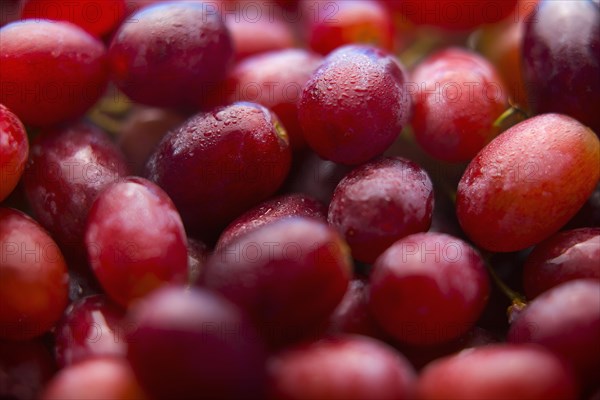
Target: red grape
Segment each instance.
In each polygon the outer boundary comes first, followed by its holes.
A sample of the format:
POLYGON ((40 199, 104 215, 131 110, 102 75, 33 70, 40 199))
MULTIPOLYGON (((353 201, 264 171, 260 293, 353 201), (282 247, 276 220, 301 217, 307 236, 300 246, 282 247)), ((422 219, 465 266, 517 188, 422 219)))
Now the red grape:
POLYGON ((309 217, 326 222, 326 209, 324 205, 318 201, 308 196, 300 194, 290 194, 273 198, 262 203, 239 217, 235 220, 222 232, 216 247, 218 249, 225 247, 234 240, 262 226, 287 217, 298 216, 309 217))
POLYGON ((94 358, 66 367, 58 372, 48 384, 41 397, 42 400, 88 400, 107 399, 142 400, 147 398, 140 386, 129 364, 122 358, 108 358, 94 358))
POLYGON ((471 159, 500 131, 493 124, 507 107, 508 92, 494 68, 487 60, 475 53, 457 48, 451 48, 434 53, 417 66, 412 76, 413 84, 418 86, 413 96, 414 110, 411 122, 416 140, 429 154, 438 159, 451 162, 463 162, 471 159))
POLYGON ((598 265, 600 258, 600 228, 582 228, 569 231, 561 232, 553 236, 536 246, 524 265, 523 277, 525 291, 528 297, 533 298, 546 291, 564 282, 577 279, 590 278, 600 280, 600 269, 598 265))
POLYGON ((482 259, 476 251, 463 241, 448 235, 436 233, 420 233, 405 237, 392 245, 376 260, 370 280, 370 308, 376 320, 386 332, 401 342, 417 345, 431 345, 450 341, 457 338, 472 328, 485 306, 490 289, 487 275, 482 259))
POLYGON ((263 226, 237 239, 213 254, 206 265, 202 281, 207 287, 217 291, 248 312, 273 346, 279 346, 312 334, 314 329, 326 321, 344 295, 352 272, 352 265, 346 245, 336 232, 320 221, 303 217, 284 218, 263 226))
POLYGON ((542 0, 526 23, 523 41, 523 70, 531 108, 537 113, 562 113, 571 116, 590 128, 600 135, 600 59, 600 5, 593 1, 574 1, 542 0))
POLYGON ((417 387, 418 399, 549 399, 564 400, 577 398, 578 390, 576 382, 567 366, 549 352, 538 346, 498 344, 468 350, 436 360, 426 367, 419 378, 417 387))
POLYGON ((101 42, 78 27, 69 23, 43 20, 26 20, 6 25, 0 29, 0 57, 2 61, 2 73, 0 77, 0 102, 9 108, 25 124, 39 126, 52 125, 74 119, 84 114, 100 97, 104 91, 108 80, 106 49, 101 42))
POLYGON ((274 193, 282 183, 288 173, 291 156, 288 139, 277 118, 273 113, 258 104, 241 102, 202 113, 192 117, 176 130, 170 132, 159 145, 148 163, 148 176, 166 191, 176 205, 189 232, 212 238, 235 218, 251 207, 264 200, 274 193))
POLYGON ((393 56, 375 47, 352 45, 339 48, 328 56, 304 87, 299 104, 299 118, 306 141, 313 150, 323 158, 336 162, 350 165, 361 164, 381 154, 390 146, 400 133, 409 117, 411 100, 405 87, 406 77, 400 62, 393 56))
POLYGON ((180 1, 168 3, 160 3, 143 8, 130 17, 130 21, 123 24, 116 33, 109 48, 109 54, 112 78, 119 88, 132 99, 140 103, 164 107, 181 107, 192 106, 209 93, 208 87, 217 85, 225 76, 227 68, 233 57, 233 48, 229 33, 219 15, 209 10, 206 4, 199 2, 180 1))
POLYGON ((0 103, 0 201, 4 201, 17 185, 25 167, 29 152, 29 144, 26 131, 19 119, 9 110, 0 103))
POLYGON ((351 247, 353 257, 360 261, 371 263, 385 250, 397 240, 410 234, 427 231, 431 224, 433 205, 433 189, 431 181, 423 169, 411 161, 397 157, 395 158, 385 158, 365 164, 355 169, 338 184, 329 207, 328 220, 331 226, 337 229, 351 247))
POLYGON ((290 348, 272 358, 269 363, 269 399, 367 399, 406 399, 413 398, 416 379, 415 372, 406 359, 392 348, 377 340, 356 335, 350 335, 329 338, 290 348))
POLYGON ((99 192, 107 185, 127 175, 129 171, 125 158, 107 134, 89 125, 77 124, 70 126, 48 130, 39 135, 32 143, 29 162, 23 177, 26 194, 33 211, 42 225, 50 231, 62 247, 84 254, 83 237, 88 212, 99 192))
POLYGON ((478 246, 488 250, 506 252, 520 250, 540 242, 558 230, 576 213, 593 191, 600 178, 598 163, 600 155, 600 143, 594 133, 571 117, 555 114, 547 114, 528 119, 514 126, 499 136, 487 146, 471 161, 458 186, 456 201, 457 216, 464 231, 478 246))
POLYGON ((51 329, 59 319, 67 305, 68 297, 68 281, 67 268, 63 257, 57 245, 43 228, 26 215, 16 210, 0 207, 0 243, 1 247, 0 270, 0 338, 21 340, 36 337, 51 329))
POLYGON ((80 0, 58 1, 51 2, 46 0, 27 0, 24 5, 21 16, 22 19, 47 19, 52 20, 67 21, 79 26, 91 34, 100 37, 109 33, 121 22, 125 15, 125 0, 80 0))
POLYGON ((390 52, 394 51, 394 26, 392 17, 382 5, 376 2, 363 0, 341 1, 306 0, 300 5, 306 28, 307 41, 310 48, 319 53, 325 55, 337 48, 344 45, 361 43, 375 46, 390 52))
POLYGON ((163 288, 149 295, 131 309, 129 319, 132 328, 128 335, 128 358, 142 386, 152 398, 169 398, 184 399, 202 397, 213 399, 261 398, 265 374, 265 355, 260 338, 243 314, 232 304, 211 292, 199 289, 163 288))
POLYGON ((185 283, 188 277, 186 236, 181 219, 175 207, 164 191, 154 184, 142 178, 132 177, 110 185, 98 196, 90 211, 85 232, 85 242, 91 266, 96 276, 109 296, 121 305, 127 306, 134 300, 144 296, 161 285, 168 283, 185 283))
POLYGON ((126 356, 125 334, 123 320, 125 314, 124 310, 114 304, 105 295, 92 295, 78 300, 70 304, 61 321, 57 324, 55 332, 55 350, 57 363, 62 367, 79 362, 83 360, 99 356, 126 356))
POLYGON ((542 345, 571 363, 575 368, 581 378, 591 384, 598 383, 598 372, 600 368, 600 333, 600 282, 596 280, 582 280, 566 282, 547 291, 540 295, 528 304, 526 308, 517 316, 508 333, 508 341, 516 343, 529 342, 542 345))
POLYGON ((323 60, 321 56, 299 49, 284 50, 265 53, 250 57, 236 65, 220 90, 225 104, 229 104, 236 101, 250 101, 259 103, 270 109, 279 117, 289 136, 290 146, 296 151, 304 149, 306 145, 298 119, 297 107, 303 87, 323 60))

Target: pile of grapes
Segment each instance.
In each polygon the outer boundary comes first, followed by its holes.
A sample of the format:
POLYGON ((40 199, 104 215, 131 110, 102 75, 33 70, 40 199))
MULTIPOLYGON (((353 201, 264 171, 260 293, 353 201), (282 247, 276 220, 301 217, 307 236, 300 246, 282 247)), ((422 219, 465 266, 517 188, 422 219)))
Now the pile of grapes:
POLYGON ((3 0, 0 4, 0 399, 561 399, 600 400, 600 3, 595 0, 187 0, 3 0))

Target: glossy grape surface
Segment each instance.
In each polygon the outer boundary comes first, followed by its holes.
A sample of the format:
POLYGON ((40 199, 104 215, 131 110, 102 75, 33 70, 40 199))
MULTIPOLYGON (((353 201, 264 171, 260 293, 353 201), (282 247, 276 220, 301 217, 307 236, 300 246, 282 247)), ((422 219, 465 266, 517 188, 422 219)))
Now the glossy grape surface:
POLYGON ((395 57, 375 47, 355 45, 348 45, 340 48, 331 53, 304 87, 299 106, 299 119, 308 145, 322 158, 348 165, 355 165, 363 163, 383 153, 399 135, 410 115, 411 100, 405 85, 407 80, 402 66, 395 57))
POLYGON ((588 126, 598 135, 600 135, 600 56, 600 3, 592 1, 568 1, 542 0, 526 23, 523 41, 523 71, 531 108, 537 113, 560 113, 568 115, 588 126))
POLYGON ((186 234, 180 217, 172 202, 163 190, 153 183, 142 178, 130 177, 110 185, 98 196, 89 213, 85 233, 85 243, 91 267, 102 286, 109 296, 119 304, 127 306, 165 283, 184 284, 188 278, 188 266, 186 234))
POLYGON ((600 258, 600 228, 582 228, 574 230, 561 232, 553 236, 536 246, 525 262, 523 273, 524 288, 528 297, 533 298, 550 289, 560 284, 571 280, 589 278, 600 280, 600 269, 598 265, 600 258))
POLYGON ((433 185, 426 172, 417 164, 402 158, 383 158, 363 165, 355 169, 338 184, 329 207, 328 218, 329 224, 339 231, 351 248, 353 257, 364 262, 373 263, 378 256, 397 240, 410 234, 427 231, 431 224, 433 205, 433 185))
POLYGON ((163 107, 191 107, 208 95, 210 87, 215 87, 224 78, 233 56, 233 47, 230 35, 218 13, 210 12, 205 4, 199 2, 181 1, 180 2, 160 3, 143 8, 131 16, 116 32, 109 48, 110 67, 113 81, 127 96, 140 103, 163 107))
POLYGON ((10 109, 25 125, 47 126, 75 119, 83 114, 98 100, 105 89, 108 79, 108 70, 106 49, 100 41, 76 26, 66 22, 41 20, 26 20, 6 25, 0 29, 0 58, 2 62, 2 73, 0 77, 0 102, 10 109))
POLYGON ((170 132, 159 145, 148 163, 148 176, 168 193, 180 212, 187 229, 203 237, 214 237, 229 223, 244 212, 270 196, 278 189, 287 175, 291 160, 291 154, 287 135, 274 114, 259 104, 241 102, 195 115, 177 129, 170 132))
POLYGON ((370 308, 376 320, 386 333, 401 342, 416 345, 430 345, 447 342, 457 338, 472 328, 483 310, 490 290, 487 274, 482 259, 476 251, 463 241, 448 235, 436 233, 419 233, 400 239, 384 252, 375 262, 370 279, 370 308))
POLYGON ((39 222, 50 231, 60 244, 71 252, 83 250, 83 235, 89 210, 97 196, 107 185, 129 174, 129 167, 123 155, 107 134, 91 125, 77 124, 59 128, 49 129, 42 133, 32 142, 29 161, 23 179, 27 198, 39 222))
POLYGON ((594 133, 572 118, 557 114, 546 114, 531 118, 512 127, 490 143, 471 161, 459 183, 456 200, 457 216, 464 231, 477 245, 487 250, 504 252, 520 250, 540 242, 558 230, 575 214, 591 194, 600 178, 598 163, 600 156, 600 143, 594 133))
POLYGON ((29 143, 26 131, 23 125, 17 117, 6 107, 0 104, 0 201, 3 201, 14 189, 17 185, 25 167, 29 152, 29 143))
POLYGON ((59 319, 67 305, 68 297, 68 280, 67 268, 62 254, 57 245, 43 228, 31 218, 19 211, 0 207, 0 243, 2 251, 0 262, 0 339, 20 340, 29 339, 40 335, 51 329, 59 319))
POLYGON ((411 84, 416 85, 416 92, 413 96, 414 110, 411 122, 416 140, 429 154, 438 159, 450 162, 460 162, 469 161, 495 136, 499 133, 499 128, 494 126, 494 122, 508 107, 508 91, 494 67, 484 58, 472 52, 458 48, 451 48, 434 53, 417 66, 412 75, 411 84))

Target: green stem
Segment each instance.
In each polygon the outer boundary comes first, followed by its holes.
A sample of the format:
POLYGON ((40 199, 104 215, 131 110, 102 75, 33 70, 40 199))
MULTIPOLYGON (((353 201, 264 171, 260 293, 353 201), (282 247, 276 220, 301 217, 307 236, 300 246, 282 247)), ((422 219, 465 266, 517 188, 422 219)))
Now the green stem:
POLYGON ((505 128, 504 130, 511 126, 530 117, 525 111, 519 108, 515 105, 511 104, 511 106, 506 110, 494 121, 493 126, 496 128, 505 128))
POLYGON ((510 322, 515 318, 517 314, 527 306, 527 302, 524 296, 508 287, 498 275, 495 270, 492 266, 490 262, 490 257, 484 257, 485 263, 486 268, 492 279, 498 288, 510 299, 512 304, 508 307, 507 312, 508 317, 510 322))

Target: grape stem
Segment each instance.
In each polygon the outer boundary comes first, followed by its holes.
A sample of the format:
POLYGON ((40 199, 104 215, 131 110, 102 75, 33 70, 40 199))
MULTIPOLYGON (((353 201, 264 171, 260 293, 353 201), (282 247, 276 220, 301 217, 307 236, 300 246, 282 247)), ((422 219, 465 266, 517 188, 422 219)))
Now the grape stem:
POLYGON ((524 296, 517 292, 513 290, 507 285, 503 281, 498 275, 493 267, 490 262, 490 257, 486 256, 484 259, 484 263, 492 279, 498 288, 510 299, 512 304, 508 307, 507 311, 507 315, 510 323, 514 320, 527 305, 527 302, 524 296))
POLYGON ((526 112, 510 102, 510 107, 499 116, 493 123, 493 127, 498 128, 502 128, 503 131, 516 124, 530 117, 526 112))

